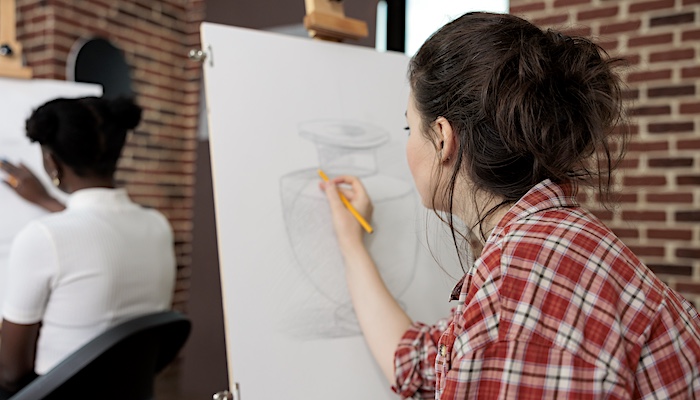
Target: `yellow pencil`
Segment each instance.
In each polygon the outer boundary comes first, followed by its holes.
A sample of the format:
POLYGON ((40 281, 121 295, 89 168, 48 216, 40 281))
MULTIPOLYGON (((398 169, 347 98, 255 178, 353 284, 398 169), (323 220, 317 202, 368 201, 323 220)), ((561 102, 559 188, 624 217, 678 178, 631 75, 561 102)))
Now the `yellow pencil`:
MULTIPOLYGON (((371 234, 373 232, 373 228, 369 224, 358 212, 351 204, 345 196, 339 190, 339 196, 341 200, 346 207, 357 220, 366 231, 366 232, 371 234)), ((328 177, 323 171, 319 169, 318 173, 323 180, 327 182, 330 181, 328 177)))

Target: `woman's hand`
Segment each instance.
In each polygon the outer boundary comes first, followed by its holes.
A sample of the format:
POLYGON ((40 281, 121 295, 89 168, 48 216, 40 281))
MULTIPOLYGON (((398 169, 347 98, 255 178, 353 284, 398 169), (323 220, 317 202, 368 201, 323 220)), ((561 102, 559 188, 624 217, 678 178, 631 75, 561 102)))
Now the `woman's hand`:
POLYGON ((21 162, 18 166, 4 160, 0 160, 0 168, 9 175, 3 182, 21 197, 30 202, 53 212, 61 210, 65 208, 60 202, 51 196, 38 178, 21 162))
POLYGON ((365 232, 363 228, 358 221, 344 205, 340 198, 339 191, 343 194, 361 216, 370 222, 373 210, 373 206, 365 188, 359 179, 353 176, 346 175, 333 178, 326 182, 320 182, 321 189, 325 191, 331 210, 334 228, 340 245, 342 250, 347 250, 356 246, 362 246, 365 232))

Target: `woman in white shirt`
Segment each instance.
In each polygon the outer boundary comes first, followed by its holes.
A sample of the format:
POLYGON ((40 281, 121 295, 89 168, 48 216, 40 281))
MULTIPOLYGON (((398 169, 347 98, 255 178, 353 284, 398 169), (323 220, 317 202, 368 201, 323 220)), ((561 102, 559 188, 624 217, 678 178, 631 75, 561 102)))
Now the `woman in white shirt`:
POLYGON ((54 212, 29 224, 14 239, 10 253, 6 296, 3 303, 0 349, 0 399, 20 389, 36 376, 45 373, 74 351, 107 329, 125 320, 144 314, 170 308, 176 269, 171 228, 164 216, 155 210, 146 209, 132 202, 124 189, 115 188, 114 174, 128 131, 136 127, 141 119, 141 109, 129 99, 111 99, 91 98, 53 100, 35 110, 26 123, 28 139, 40 144, 45 169, 57 187, 70 195, 65 206, 49 195, 33 174, 24 166, 0 161, 0 166, 8 175, 5 183, 27 200, 54 212))

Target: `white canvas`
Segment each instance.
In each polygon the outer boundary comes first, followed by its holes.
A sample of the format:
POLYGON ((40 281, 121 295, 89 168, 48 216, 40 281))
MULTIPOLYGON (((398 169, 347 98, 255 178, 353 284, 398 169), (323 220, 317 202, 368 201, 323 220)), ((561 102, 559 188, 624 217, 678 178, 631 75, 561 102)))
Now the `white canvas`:
MULTIPOLYGON (((43 169, 40 145, 31 143, 26 137, 25 122, 35 108, 50 100, 60 97, 71 98, 89 96, 100 96, 102 92, 101 85, 51 80, 25 80, 0 77, 0 108, 2 112, 2 122, 0 126, 0 157, 16 164, 24 163, 38 176, 57 198, 64 199, 66 195, 52 187, 50 180, 43 169)), ((0 310, 4 298, 5 276, 10 246, 15 235, 32 220, 45 214, 44 210, 25 201, 3 183, 0 187, 0 264, 0 310)), ((5 173, 0 170, 0 178, 5 179, 5 173)))
POLYGON ((460 274, 446 234, 430 245, 452 277, 440 269, 426 248, 426 233, 446 232, 420 204, 405 160, 407 83, 406 74, 408 58, 402 54, 376 52, 370 49, 205 23, 202 27, 202 41, 208 53, 204 66, 225 319, 230 385, 239 382, 243 399, 397 399, 372 358, 357 325, 344 277, 344 269, 334 236, 328 206, 318 186, 318 167, 331 176, 348 173, 361 175, 376 205, 368 245, 388 286, 412 318, 430 323, 450 313, 449 295, 460 274))

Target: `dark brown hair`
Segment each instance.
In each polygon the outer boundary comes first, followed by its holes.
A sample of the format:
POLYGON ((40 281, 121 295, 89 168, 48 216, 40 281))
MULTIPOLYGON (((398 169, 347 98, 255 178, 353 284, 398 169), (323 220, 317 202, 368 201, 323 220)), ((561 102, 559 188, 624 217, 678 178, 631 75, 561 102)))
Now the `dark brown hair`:
POLYGON ((620 80, 614 69, 623 60, 610 58, 600 46, 583 37, 570 37, 552 30, 544 31, 524 19, 512 15, 483 13, 468 13, 445 25, 426 41, 410 62, 409 80, 417 109, 422 119, 422 130, 428 136, 432 134, 431 126, 438 117, 444 117, 451 125, 458 139, 458 148, 451 177, 446 188, 436 190, 433 200, 442 195, 448 201, 448 220, 454 239, 455 231, 451 213, 455 199, 455 181, 462 172, 477 189, 503 201, 491 210, 477 210, 480 222, 500 206, 515 202, 534 186, 546 179, 559 183, 571 181, 596 187, 605 195, 610 193, 612 171, 623 155, 624 145, 612 144, 625 135, 612 135, 622 116, 620 80))
POLYGON ((26 122, 27 137, 33 142, 37 142, 49 150, 62 162, 73 169, 80 176, 92 175, 106 177, 113 175, 124 144, 128 130, 135 128, 140 121, 142 109, 129 98, 108 99, 92 97, 74 99, 61 98, 52 100, 36 109, 26 122))

